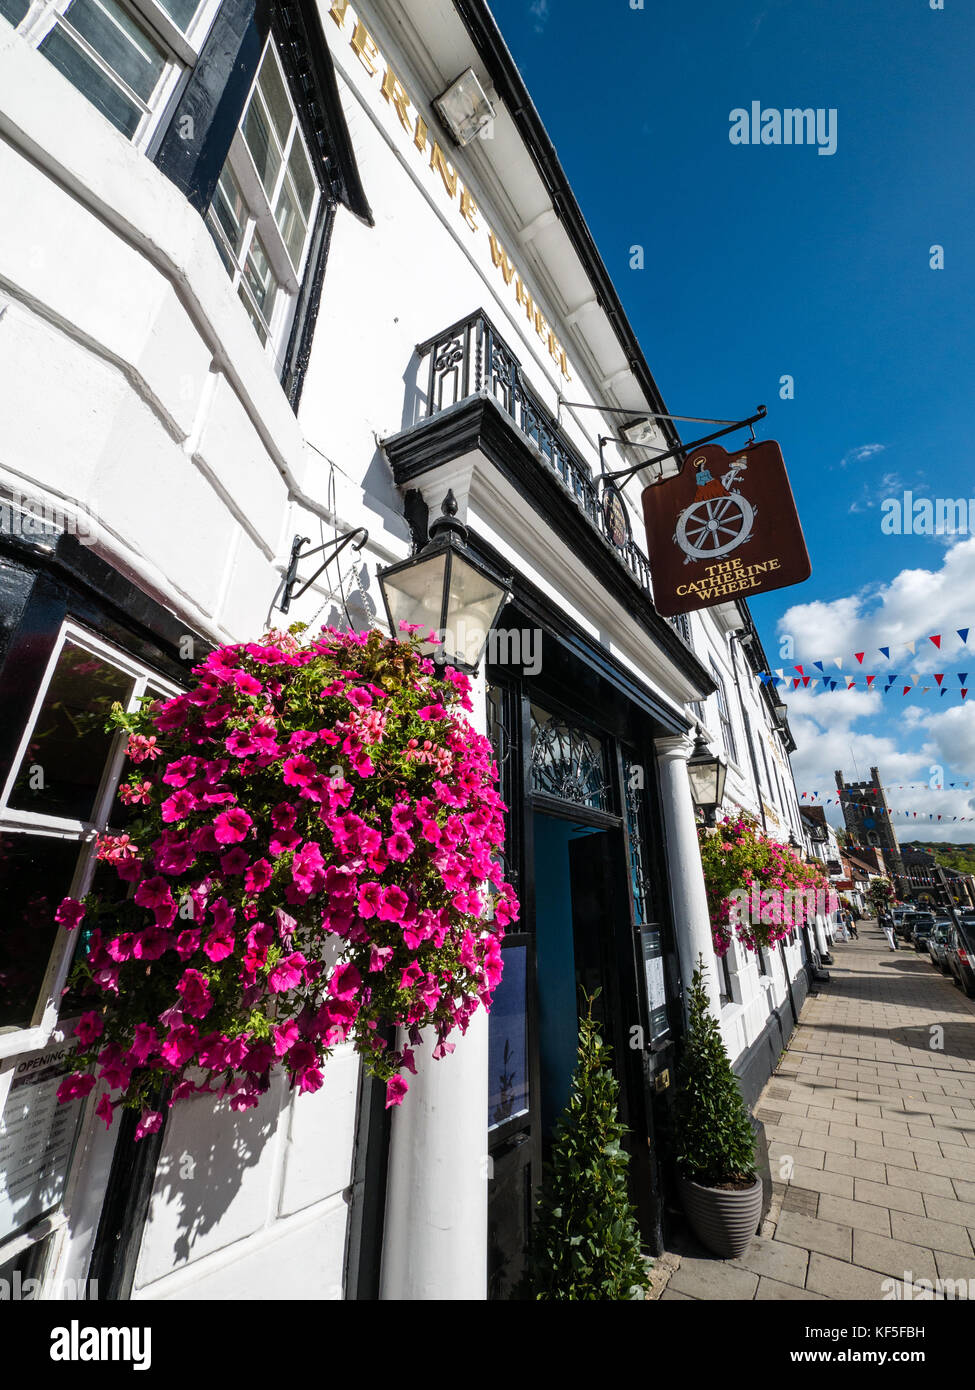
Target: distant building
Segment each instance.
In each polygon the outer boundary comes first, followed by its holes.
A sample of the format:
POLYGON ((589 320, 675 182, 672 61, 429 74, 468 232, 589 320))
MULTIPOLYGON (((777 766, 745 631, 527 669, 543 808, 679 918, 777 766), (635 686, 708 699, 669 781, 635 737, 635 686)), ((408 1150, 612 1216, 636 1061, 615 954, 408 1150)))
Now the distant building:
POLYGON ((871 767, 870 781, 846 782, 842 770, 836 770, 835 778, 851 848, 858 846, 877 849, 881 853, 886 875, 892 879, 904 875, 903 859, 878 767, 871 767))
POLYGON ((963 907, 969 907, 975 904, 972 876, 947 868, 943 869, 944 878, 939 874, 937 860, 932 853, 914 846, 905 846, 901 852, 905 871, 904 877, 899 885, 900 894, 905 900, 911 899, 921 905, 937 905, 947 906, 945 883, 954 903, 963 907))

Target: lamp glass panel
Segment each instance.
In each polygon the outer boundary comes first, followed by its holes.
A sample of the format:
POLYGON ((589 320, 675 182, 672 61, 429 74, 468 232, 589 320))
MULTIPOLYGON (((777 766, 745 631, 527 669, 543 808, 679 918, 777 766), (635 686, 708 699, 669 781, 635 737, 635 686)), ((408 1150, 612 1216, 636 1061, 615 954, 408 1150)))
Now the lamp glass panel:
POLYGON ((718 760, 714 759, 700 764, 688 763, 688 773, 692 794, 696 807, 711 807, 719 804, 718 787, 718 760))
POLYGON ((392 574, 381 576, 381 583, 388 607, 392 625, 392 636, 398 637, 400 621, 415 624, 423 628, 439 630, 441 623, 446 555, 442 552, 426 557, 421 557, 408 566, 392 574))
POLYGON ((456 80, 440 100, 441 111, 459 144, 465 145, 473 139, 493 115, 493 109, 484 91, 473 72, 467 71, 456 80))
POLYGON ((719 758, 716 762, 715 775, 715 804, 720 805, 724 798, 725 786, 727 771, 727 766, 725 762, 719 758))
POLYGON ((472 667, 478 664, 494 620, 506 593, 505 589, 462 556, 455 552, 452 557, 444 650, 448 659, 455 658, 472 667))

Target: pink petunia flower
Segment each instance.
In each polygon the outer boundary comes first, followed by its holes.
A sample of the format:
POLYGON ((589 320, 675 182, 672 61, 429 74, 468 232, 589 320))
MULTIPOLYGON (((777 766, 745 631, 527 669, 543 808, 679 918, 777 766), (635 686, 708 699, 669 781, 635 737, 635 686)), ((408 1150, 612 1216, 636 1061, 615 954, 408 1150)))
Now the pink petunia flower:
POLYGON ((241 807, 236 807, 216 815, 213 826, 215 838, 221 844, 233 844, 243 842, 253 824, 251 816, 241 807))
POLYGON ((96 1077, 90 1073, 72 1073, 60 1083, 57 1094, 59 1102, 65 1103, 87 1096, 96 1085, 96 1077))
POLYGON ((402 1076, 394 1075, 387 1083, 385 1108, 401 1104, 408 1091, 408 1084, 402 1076))
POLYGON ((61 903, 55 914, 55 921, 68 930, 75 930, 84 917, 86 909, 84 904, 67 896, 61 903))

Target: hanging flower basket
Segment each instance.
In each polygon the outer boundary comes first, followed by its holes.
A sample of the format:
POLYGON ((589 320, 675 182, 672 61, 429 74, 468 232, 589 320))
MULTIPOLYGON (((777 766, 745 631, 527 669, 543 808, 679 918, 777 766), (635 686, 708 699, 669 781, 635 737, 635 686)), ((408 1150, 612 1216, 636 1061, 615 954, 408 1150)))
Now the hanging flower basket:
POLYGON ((402 1103, 423 1028, 435 1033, 434 1058, 449 1054, 480 1003, 488 1010, 501 974, 500 942, 518 904, 498 865, 504 810, 489 742, 469 725, 469 681, 452 667, 439 669, 419 653, 415 628, 405 626, 405 640, 328 629, 304 645, 298 627, 255 643, 221 647, 195 669, 192 689, 129 716, 116 708, 134 770, 119 796, 139 816, 124 834, 103 836, 97 856, 113 866, 129 896, 90 894, 83 904, 66 898, 55 917, 66 930, 86 930, 72 980, 95 1001, 78 1023, 79 1069, 61 1084, 63 1102, 106 1084, 96 1110, 109 1126, 119 1104, 140 1110, 137 1139, 161 1126, 158 1097, 167 1082, 171 1103, 201 1093, 228 1097, 234 1110, 256 1106, 277 1067, 303 1092, 321 1088, 323 1063, 338 1044, 351 1041, 370 1073, 386 1082, 387 1106, 402 1103))
POLYGON ((699 839, 715 953, 720 957, 726 953, 734 936, 751 952, 770 947, 816 917, 817 912, 825 914, 835 912, 838 900, 827 875, 821 868, 804 863, 786 846, 761 833, 745 816, 727 817, 715 828, 699 827, 699 839))

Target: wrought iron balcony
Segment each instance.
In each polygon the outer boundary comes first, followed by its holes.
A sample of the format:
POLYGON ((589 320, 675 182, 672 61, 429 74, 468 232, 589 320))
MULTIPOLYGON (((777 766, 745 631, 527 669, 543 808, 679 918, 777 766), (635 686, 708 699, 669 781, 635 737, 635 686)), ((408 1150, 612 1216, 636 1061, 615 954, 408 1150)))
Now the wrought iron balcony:
MULTIPOLYGON (((480 310, 417 347, 422 362, 429 363, 425 415, 433 416, 469 398, 483 393, 490 394, 523 435, 536 447, 541 463, 555 474, 607 547, 647 594, 652 594, 648 559, 629 533, 622 537, 618 532, 619 521, 612 522, 604 510, 591 469, 526 382, 520 362, 484 313, 480 310)), ((669 622, 688 641, 686 620, 679 617, 669 622)))

